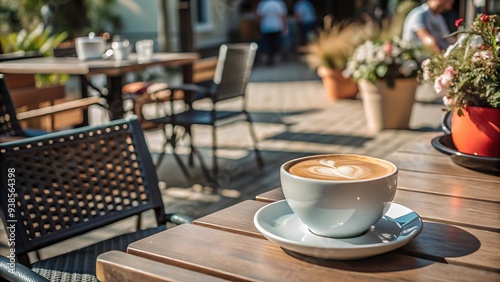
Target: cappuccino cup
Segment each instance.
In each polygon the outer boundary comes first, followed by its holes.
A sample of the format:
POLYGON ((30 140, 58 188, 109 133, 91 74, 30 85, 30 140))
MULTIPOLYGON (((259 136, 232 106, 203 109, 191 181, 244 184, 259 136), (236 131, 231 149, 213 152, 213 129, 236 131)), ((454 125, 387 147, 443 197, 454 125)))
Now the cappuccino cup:
POLYGON ((280 180, 285 199, 294 213, 309 229, 314 234, 327 237, 343 238, 359 236, 365 232, 385 214, 394 198, 396 192, 398 169, 393 163, 377 158, 366 156, 350 154, 329 154, 304 157, 288 161, 280 167, 280 180))

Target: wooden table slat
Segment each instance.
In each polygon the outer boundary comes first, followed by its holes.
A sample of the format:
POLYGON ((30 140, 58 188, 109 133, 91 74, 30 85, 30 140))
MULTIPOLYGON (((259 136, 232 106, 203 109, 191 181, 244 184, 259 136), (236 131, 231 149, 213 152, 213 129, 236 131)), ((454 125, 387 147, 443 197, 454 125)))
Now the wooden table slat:
POLYGON ((386 157, 386 159, 396 164, 400 170, 405 170, 429 173, 430 174, 438 174, 451 175, 462 178, 482 179, 500 181, 500 176, 493 175, 469 169, 456 164, 446 155, 425 155, 402 152, 397 152, 386 157))
POLYGON ((500 206, 499 204, 452 197, 415 192, 410 191, 398 190, 395 197, 394 202, 401 204, 415 211, 424 219, 440 222, 448 223, 461 226, 475 228, 489 231, 500 232, 500 206))
MULTIPOLYGON (((500 272, 500 233, 492 232, 469 228, 460 227, 434 222, 425 221, 423 230, 412 242, 398 250, 396 252, 413 255, 422 258, 438 261, 444 261, 453 264, 479 268, 492 271, 500 272)), ((193 224, 264 239, 266 238, 257 230, 253 223, 253 218, 258 209, 269 203, 248 200, 196 220, 193 224)))
POLYGON ((415 137, 417 138, 411 142, 408 142, 404 144, 397 149, 397 152, 403 152, 419 154, 442 155, 444 154, 440 152, 432 146, 431 141, 434 137, 441 136, 445 134, 442 132, 437 133, 435 132, 431 132, 415 137))
POLYGON ((253 216, 257 210, 268 204, 264 202, 259 202, 251 200, 247 200, 214 213, 205 216, 194 221, 193 224, 222 230, 259 238, 264 238, 262 234, 256 228, 253 221, 253 216))
POLYGON ((98 256, 96 264, 96 275, 100 282, 114 282, 137 281, 159 282, 176 281, 189 281, 212 282, 228 281, 223 279, 192 271, 182 268, 164 264, 119 251, 109 251, 98 256))
POLYGON ((284 195, 282 190, 281 187, 280 187, 273 189, 263 193, 256 196, 256 200, 258 201, 265 202, 273 202, 277 201, 282 200, 284 199, 284 195))
POLYGON ((269 241, 242 235, 190 224, 184 224, 159 233, 131 244, 128 249, 129 253, 149 259, 226 279, 241 281, 267 281, 272 280, 321 281, 334 278, 339 281, 367 279, 386 281, 390 279, 401 279, 402 275, 416 280, 427 281, 469 281, 473 276, 475 280, 492 281, 500 279, 500 273, 441 263, 399 254, 392 252, 361 260, 345 261, 321 260, 290 253, 286 253, 277 245, 269 241))
POLYGON ((495 181, 483 179, 478 179, 462 178, 454 176, 438 174, 433 174, 404 170, 400 170, 398 180, 398 189, 417 191, 427 193, 444 195, 485 201, 491 202, 500 203, 500 185, 498 181, 495 181))

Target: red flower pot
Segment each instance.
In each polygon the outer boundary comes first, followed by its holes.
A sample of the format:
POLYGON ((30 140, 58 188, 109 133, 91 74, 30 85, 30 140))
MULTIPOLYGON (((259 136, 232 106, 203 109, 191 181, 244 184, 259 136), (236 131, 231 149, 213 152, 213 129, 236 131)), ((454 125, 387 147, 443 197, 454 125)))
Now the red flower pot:
POLYGON ((463 109, 463 116, 459 116, 456 110, 453 114, 451 122, 451 131, 454 144, 458 151, 464 153, 474 155, 490 157, 500 157, 500 109, 468 106, 463 109))

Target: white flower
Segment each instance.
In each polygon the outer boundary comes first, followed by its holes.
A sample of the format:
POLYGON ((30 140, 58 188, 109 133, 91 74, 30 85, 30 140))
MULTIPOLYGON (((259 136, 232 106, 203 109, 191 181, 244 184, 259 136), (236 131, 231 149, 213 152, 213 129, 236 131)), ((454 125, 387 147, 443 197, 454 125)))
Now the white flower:
POLYGON ((409 60, 404 62, 403 62, 401 66, 399 67, 399 71, 403 76, 408 77, 418 68, 418 64, 414 61, 413 60, 409 60))
POLYGON ((431 61, 429 58, 422 61, 421 66, 423 73, 423 79, 426 80, 430 80, 430 71, 429 66, 431 62, 431 61))
POLYGON ((479 49, 483 44, 484 42, 480 35, 475 35, 472 39, 470 43, 470 46, 473 48, 479 49))

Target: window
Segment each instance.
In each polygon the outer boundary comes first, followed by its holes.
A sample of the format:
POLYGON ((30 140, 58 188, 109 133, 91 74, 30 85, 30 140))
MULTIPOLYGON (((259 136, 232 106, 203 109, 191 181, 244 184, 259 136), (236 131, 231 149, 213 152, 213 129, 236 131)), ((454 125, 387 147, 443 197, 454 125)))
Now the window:
POLYGON ((211 13, 211 0, 192 0, 192 14, 194 26, 194 30, 197 32, 202 32, 210 30, 213 28, 211 13))

